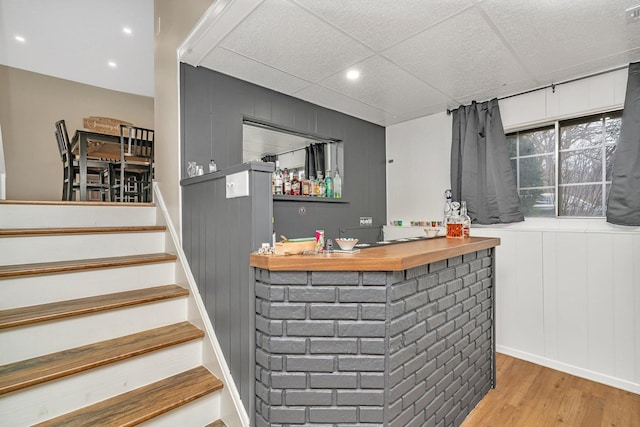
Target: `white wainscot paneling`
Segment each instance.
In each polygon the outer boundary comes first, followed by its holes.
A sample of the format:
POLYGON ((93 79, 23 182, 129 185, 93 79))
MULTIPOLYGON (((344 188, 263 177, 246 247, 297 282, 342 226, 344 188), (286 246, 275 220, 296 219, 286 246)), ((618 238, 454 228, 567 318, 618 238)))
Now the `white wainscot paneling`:
POLYGON ((497 248, 496 287, 496 312, 497 344, 500 351, 557 369, 638 393, 640 386, 640 234, 632 230, 628 232, 613 231, 517 230, 502 228, 475 228, 472 234, 501 238, 501 245, 497 248))

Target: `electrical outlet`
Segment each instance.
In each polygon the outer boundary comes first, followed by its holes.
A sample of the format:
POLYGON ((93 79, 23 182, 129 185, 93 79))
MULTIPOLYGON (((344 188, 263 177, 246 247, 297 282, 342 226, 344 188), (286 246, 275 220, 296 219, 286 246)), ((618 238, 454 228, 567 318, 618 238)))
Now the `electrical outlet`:
POLYGON ((372 226, 373 223, 372 218, 373 217, 360 217, 360 226, 372 226))

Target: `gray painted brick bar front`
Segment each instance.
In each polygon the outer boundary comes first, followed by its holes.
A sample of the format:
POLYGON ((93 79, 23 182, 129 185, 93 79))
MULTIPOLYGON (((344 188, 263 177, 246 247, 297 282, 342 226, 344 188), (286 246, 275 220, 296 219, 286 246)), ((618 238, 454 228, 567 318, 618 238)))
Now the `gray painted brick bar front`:
POLYGON ((330 426, 458 426, 495 383, 494 300, 494 249, 488 249, 398 272, 273 272, 256 268, 256 406, 255 423, 257 427, 297 425, 330 426))

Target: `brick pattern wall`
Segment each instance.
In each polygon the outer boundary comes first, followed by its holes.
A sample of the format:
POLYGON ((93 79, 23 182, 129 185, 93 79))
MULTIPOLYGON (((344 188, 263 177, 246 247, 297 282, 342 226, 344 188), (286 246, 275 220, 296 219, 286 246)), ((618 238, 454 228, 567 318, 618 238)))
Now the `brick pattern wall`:
POLYGON ((383 425, 383 416, 385 377, 387 279, 394 273, 320 272, 272 272, 256 269, 256 427, 291 424, 338 425, 383 425))
POLYGON ((385 418, 389 427, 432 426, 458 426, 493 385, 492 294, 492 252, 485 250, 441 261, 407 271, 405 280, 394 284, 390 288, 390 296, 388 409, 385 418))
POLYGON ((256 427, 308 424, 316 426, 445 426, 458 425, 492 385, 492 251, 482 251, 401 272, 272 272, 256 268, 256 427))

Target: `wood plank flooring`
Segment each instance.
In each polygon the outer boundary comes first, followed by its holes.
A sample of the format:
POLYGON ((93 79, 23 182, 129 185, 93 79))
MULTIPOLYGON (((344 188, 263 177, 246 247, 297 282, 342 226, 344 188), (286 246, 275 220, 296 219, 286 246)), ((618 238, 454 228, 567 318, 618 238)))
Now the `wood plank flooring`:
POLYGON ((618 427, 640 427, 640 395, 604 385, 498 353, 497 362, 497 388, 490 391, 466 419, 460 427, 532 427, 536 426, 599 427, 603 426, 618 427))

